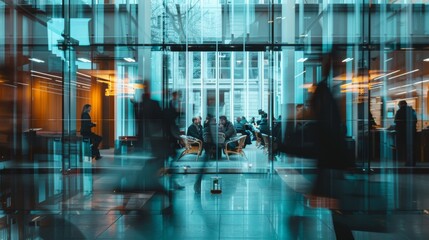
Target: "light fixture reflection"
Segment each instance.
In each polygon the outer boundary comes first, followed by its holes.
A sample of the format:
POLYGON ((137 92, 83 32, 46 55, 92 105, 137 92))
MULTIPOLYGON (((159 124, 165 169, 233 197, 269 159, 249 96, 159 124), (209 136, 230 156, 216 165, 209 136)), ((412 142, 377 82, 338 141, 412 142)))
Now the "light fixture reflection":
POLYGON ((45 61, 35 58, 29 58, 29 60, 35 62, 40 63, 44 63, 45 61))
POLYGON ((130 62, 135 62, 135 59, 131 58, 124 58, 125 61, 130 62))
POLYGON ((419 71, 419 69, 417 69, 401 74, 391 77, 389 77, 389 80, 397 78, 405 75, 419 71))
POLYGON ((76 60, 82 61, 80 62, 90 63, 91 61, 85 58, 79 58, 76 60))
POLYGON ((392 75, 396 73, 400 72, 400 70, 396 70, 396 71, 382 75, 373 79, 373 80, 377 80, 382 78, 385 77, 392 75))

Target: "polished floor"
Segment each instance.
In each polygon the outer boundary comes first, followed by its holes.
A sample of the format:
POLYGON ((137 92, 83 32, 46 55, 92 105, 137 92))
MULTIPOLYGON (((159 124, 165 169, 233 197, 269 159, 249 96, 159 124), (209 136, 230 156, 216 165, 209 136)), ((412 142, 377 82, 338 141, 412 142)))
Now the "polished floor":
POLYGON ((56 169, 49 171, 35 169, 31 171, 8 167, 4 168, 0 180, 2 207, 0 218, 0 239, 336 239, 333 225, 332 214, 345 222, 352 229, 355 239, 427 239, 429 232, 429 193, 427 189, 429 174, 383 169, 369 175, 365 172, 355 172, 346 177, 352 182, 365 182, 365 193, 349 201, 360 206, 352 211, 329 210, 325 199, 312 197, 309 193, 315 179, 314 171, 310 171, 315 162, 286 158, 279 164, 269 164, 261 151, 248 148, 248 160, 235 156, 229 162, 224 159, 220 161, 196 162, 194 156, 187 156, 179 161, 173 161, 168 167, 178 170, 173 174, 165 174, 157 179, 156 184, 139 184, 146 181, 151 172, 145 168, 146 158, 120 156, 115 158, 109 150, 104 151, 104 158, 96 162, 84 162, 80 171, 64 174, 56 169), (208 171, 203 175, 200 194, 193 190, 199 170, 203 165, 208 171), (222 194, 212 194, 213 177, 220 177, 222 194), (184 189, 178 189, 176 183, 182 185, 184 189), (171 201, 172 207, 165 211, 171 201))

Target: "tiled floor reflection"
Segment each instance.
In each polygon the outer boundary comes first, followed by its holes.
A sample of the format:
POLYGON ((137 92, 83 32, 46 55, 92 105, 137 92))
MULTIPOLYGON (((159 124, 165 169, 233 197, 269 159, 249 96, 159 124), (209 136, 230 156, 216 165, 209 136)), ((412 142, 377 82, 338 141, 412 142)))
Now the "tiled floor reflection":
MULTIPOLYGON (((202 183, 202 190, 199 195, 194 192, 195 174, 182 174, 160 178, 161 182, 168 186, 171 177, 186 188, 173 191, 173 213, 163 215, 161 210, 168 204, 168 198, 153 191, 117 192, 113 183, 119 179, 116 175, 97 173, 87 177, 82 174, 5 174, 1 175, 2 199, 2 209, 0 219, 0 239, 7 239, 335 239, 330 210, 308 206, 304 194, 308 189, 312 176, 289 170, 279 170, 279 174, 242 174, 236 173, 219 175, 222 179, 222 194, 210 194, 213 174, 205 174, 202 183)), ((389 181, 394 184, 388 202, 393 208, 386 214, 365 213, 358 215, 350 215, 347 220, 361 218, 353 224, 362 228, 362 222, 370 222, 376 219, 382 219, 390 227, 379 232, 354 231, 355 239, 427 239, 429 232, 429 216, 425 209, 429 209, 429 196, 426 185, 429 176, 423 175, 386 174, 371 175, 373 181, 389 181)))

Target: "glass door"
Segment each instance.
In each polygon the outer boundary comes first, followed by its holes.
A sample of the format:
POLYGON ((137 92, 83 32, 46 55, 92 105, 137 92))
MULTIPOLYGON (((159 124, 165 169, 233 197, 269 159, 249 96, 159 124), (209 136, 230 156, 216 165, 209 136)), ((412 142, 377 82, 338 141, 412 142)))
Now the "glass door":
POLYGON ((234 171, 245 172, 266 171, 270 167, 268 150, 258 139, 256 134, 260 132, 257 122, 268 115, 259 114, 261 109, 267 114, 270 103, 269 94, 271 87, 264 69, 268 69, 266 57, 266 53, 262 52, 230 51, 169 51, 165 52, 167 72, 166 78, 167 86, 166 97, 170 102, 173 97, 173 93, 178 94, 182 111, 177 121, 182 134, 195 137, 192 132, 193 125, 200 125, 202 133, 202 152, 197 161, 195 154, 186 154, 177 159, 176 166, 186 165, 206 168, 218 171, 234 171))

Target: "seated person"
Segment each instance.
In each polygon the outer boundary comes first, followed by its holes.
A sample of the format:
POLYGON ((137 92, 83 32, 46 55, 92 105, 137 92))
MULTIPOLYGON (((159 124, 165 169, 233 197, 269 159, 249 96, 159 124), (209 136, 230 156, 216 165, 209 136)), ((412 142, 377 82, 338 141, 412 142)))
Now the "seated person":
POLYGON ((244 124, 242 124, 242 119, 239 117, 237 117, 234 126, 237 133, 241 133, 244 134, 244 124))
MULTIPOLYGON (((237 136, 236 135, 236 130, 233 125, 230 121, 228 121, 226 116, 220 116, 220 122, 219 131, 225 134, 225 141, 227 141, 233 137, 237 136)), ((232 143, 229 144, 231 145, 227 146, 232 149, 236 148, 236 143, 234 142, 232 143)))
POLYGON ((264 134, 270 135, 270 129, 269 131, 268 121, 267 117, 268 117, 266 113, 265 112, 262 116, 261 123, 260 121, 259 128, 260 132, 264 134))
POLYGON ((200 118, 198 117, 193 117, 192 120, 192 124, 188 127, 187 131, 187 135, 193 137, 202 141, 203 141, 203 130, 201 125, 200 118))
POLYGON ((247 144, 251 144, 251 136, 252 134, 250 130, 246 129, 246 123, 243 123, 243 118, 237 117, 236 119, 236 123, 234 125, 235 128, 237 133, 241 133, 242 135, 246 135, 246 145, 244 145, 244 148, 247 144))
POLYGON ((246 116, 242 116, 241 119, 241 124, 245 125, 249 123, 248 122, 246 118, 244 117, 246 116))

